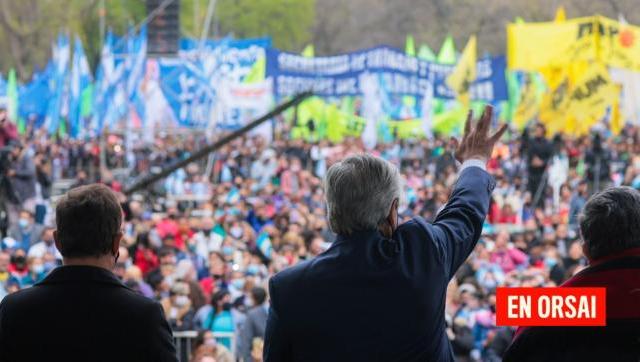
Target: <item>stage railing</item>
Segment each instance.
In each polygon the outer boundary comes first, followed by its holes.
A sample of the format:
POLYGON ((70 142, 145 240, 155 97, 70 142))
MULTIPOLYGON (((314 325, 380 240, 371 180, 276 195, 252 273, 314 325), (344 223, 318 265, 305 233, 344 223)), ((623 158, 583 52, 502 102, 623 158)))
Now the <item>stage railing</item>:
MULTIPOLYGON (((176 353, 180 362, 190 362, 193 352, 192 347, 194 339, 196 339, 198 335, 198 331, 174 331, 173 335, 176 348, 176 353)), ((215 339, 224 338, 228 338, 231 342, 230 352, 235 356, 236 346, 235 334, 232 332, 212 332, 215 339)))

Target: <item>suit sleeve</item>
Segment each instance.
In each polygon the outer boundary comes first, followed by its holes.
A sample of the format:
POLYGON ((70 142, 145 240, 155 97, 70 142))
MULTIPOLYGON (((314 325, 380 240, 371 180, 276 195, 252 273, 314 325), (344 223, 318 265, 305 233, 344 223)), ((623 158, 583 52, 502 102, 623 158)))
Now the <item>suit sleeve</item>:
POLYGON ((475 246, 481 234, 483 224, 489 208, 490 195, 496 185, 491 176, 485 171, 478 167, 468 167, 462 171, 446 206, 437 216, 433 224, 433 238, 435 242, 449 279, 451 279, 457 270, 469 255, 475 246))
POLYGON ((169 362, 178 362, 177 356, 172 333, 161 306, 159 303, 154 303, 152 307, 149 334, 149 347, 148 345, 149 356, 148 361, 169 362))
POLYGON ((276 275, 269 280, 269 294, 271 298, 265 333, 265 339, 263 355, 264 362, 282 362, 291 361, 291 357, 289 347, 289 342, 287 339, 285 330, 279 315, 280 312, 278 303, 278 299, 275 284, 276 286, 276 275))
POLYGON ((0 303, 0 356, 4 356, 10 362, 14 357, 11 353, 10 349, 12 345, 11 341, 9 339, 9 329, 7 325, 7 321, 8 315, 6 301, 7 297, 0 303))

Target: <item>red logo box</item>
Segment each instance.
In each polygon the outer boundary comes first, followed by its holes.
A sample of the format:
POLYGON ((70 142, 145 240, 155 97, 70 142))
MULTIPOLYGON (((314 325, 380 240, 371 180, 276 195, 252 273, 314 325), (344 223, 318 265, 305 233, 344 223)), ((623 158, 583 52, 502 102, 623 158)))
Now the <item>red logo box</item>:
POLYGON ((594 287, 586 287, 582 288, 572 287, 537 288, 523 287, 514 288, 503 287, 497 288, 496 297, 496 325, 501 326, 606 326, 606 288, 594 287))

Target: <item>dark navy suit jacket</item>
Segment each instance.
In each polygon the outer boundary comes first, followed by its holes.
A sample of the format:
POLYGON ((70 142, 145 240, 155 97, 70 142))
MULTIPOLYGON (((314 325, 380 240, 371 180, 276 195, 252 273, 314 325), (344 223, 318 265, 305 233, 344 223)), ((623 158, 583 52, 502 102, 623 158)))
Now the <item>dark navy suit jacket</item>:
POLYGON ((490 175, 479 167, 469 167, 462 171, 448 203, 432 224, 418 217, 398 227, 391 240, 385 238, 376 230, 356 232, 348 236, 339 236, 328 250, 314 259, 284 270, 272 277, 269 284, 271 304, 266 330, 264 355, 266 362, 303 361, 453 361, 453 356, 446 332, 444 313, 446 288, 451 278, 473 249, 480 236, 484 220, 489 208, 490 194, 495 184, 490 175))
POLYGON ((45 279, 34 286, 6 296, 0 304, 0 362, 77 361, 93 361, 178 362, 171 331, 159 303, 148 299, 128 288, 111 272, 105 269, 89 266, 62 266, 53 270, 45 279))

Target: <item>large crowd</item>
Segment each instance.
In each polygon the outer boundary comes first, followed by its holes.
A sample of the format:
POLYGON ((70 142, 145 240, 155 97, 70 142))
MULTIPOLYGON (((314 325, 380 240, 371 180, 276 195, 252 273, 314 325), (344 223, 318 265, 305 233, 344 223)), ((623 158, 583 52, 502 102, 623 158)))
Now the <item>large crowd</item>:
MULTIPOLYGON (((182 168, 143 192, 126 197, 122 192, 128 180, 118 176, 120 168, 128 178, 141 177, 169 166, 206 144, 206 137, 195 134, 157 134, 152 143, 129 143, 123 135, 114 134, 90 141, 76 141, 50 137, 34 129, 21 136, 0 109, 0 189, 2 197, 0 260, 0 297, 35 284, 62 262, 53 240, 55 195, 61 183, 73 187, 97 181, 107 184, 120 195, 125 217, 124 236, 115 272, 127 286, 160 302, 173 331, 199 331, 192 346, 193 360, 261 361, 262 340, 268 307, 267 283, 270 276, 285 268, 314 257, 330 247, 335 237, 326 222, 322 179, 329 165, 349 154, 365 151, 359 139, 347 139, 338 144, 288 139, 286 129, 269 141, 259 136, 244 135, 216 151, 212 157, 182 168)), ((578 213, 591 193, 611 185, 625 184, 640 189, 640 128, 626 127, 620 136, 609 135, 604 127, 590 135, 577 138, 557 135, 549 141, 542 125, 535 125, 523 133, 514 131, 497 146, 487 166, 497 183, 481 239, 450 285, 446 300, 447 331, 458 361, 499 360, 514 334, 514 328, 495 326, 495 289, 499 286, 557 286, 585 266, 578 230, 578 213)), ((438 137, 431 139, 401 140, 367 150, 398 165, 404 178, 404 196, 399 209, 402 221, 418 216, 432 221, 446 202, 457 176, 453 141, 438 137)))

